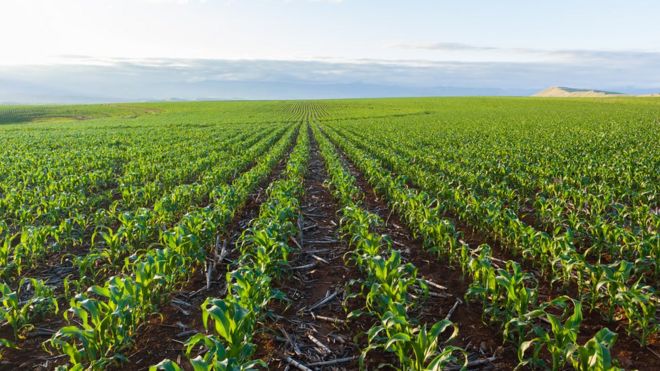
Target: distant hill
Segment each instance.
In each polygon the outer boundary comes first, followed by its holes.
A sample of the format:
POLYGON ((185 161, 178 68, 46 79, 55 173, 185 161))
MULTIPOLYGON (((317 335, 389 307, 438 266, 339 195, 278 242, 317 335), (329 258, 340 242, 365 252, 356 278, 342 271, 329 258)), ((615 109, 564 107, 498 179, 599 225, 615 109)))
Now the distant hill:
POLYGON ((551 87, 534 94, 532 96, 539 97, 606 97, 621 96, 625 96, 625 94, 614 92, 605 91, 588 89, 579 89, 564 87, 551 87))

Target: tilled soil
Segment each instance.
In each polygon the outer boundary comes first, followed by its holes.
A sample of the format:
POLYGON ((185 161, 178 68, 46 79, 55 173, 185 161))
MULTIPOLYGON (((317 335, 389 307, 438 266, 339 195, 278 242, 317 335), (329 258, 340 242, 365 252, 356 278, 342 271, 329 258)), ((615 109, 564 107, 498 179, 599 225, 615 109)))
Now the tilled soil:
POLYGON ((346 284, 358 274, 355 268, 347 265, 343 257, 349 250, 349 246, 339 237, 339 207, 324 184, 327 174, 316 142, 309 131, 311 148, 309 166, 304 182, 305 193, 301 203, 302 214, 299 223, 301 232, 292 244, 299 247, 290 257, 290 270, 287 276, 274 286, 286 294, 287 301, 272 303, 269 322, 265 324, 265 331, 257 337, 259 348, 257 356, 269 364, 269 369, 287 369, 295 361, 314 369, 340 370, 358 368, 356 358, 360 353, 360 347, 354 343, 354 336, 369 329, 366 324, 346 320, 347 311, 342 305, 346 284))
POLYGON ((218 264, 212 271, 210 287, 207 291, 207 271, 198 271, 180 291, 172 295, 169 304, 163 306, 160 313, 154 315, 141 330, 135 341, 137 345, 133 353, 128 355, 128 362, 118 366, 116 370, 145 370, 165 359, 171 359, 187 370, 192 370, 187 359, 185 342, 193 335, 197 333, 206 333, 203 325, 201 305, 208 298, 223 298, 226 294, 226 273, 232 270, 232 264, 238 257, 240 253, 235 246, 241 235, 249 226, 252 220, 258 216, 260 206, 267 197, 267 189, 270 184, 281 177, 294 144, 292 144, 287 153, 278 163, 268 179, 259 184, 256 191, 251 194, 246 204, 239 212, 223 234, 219 235, 217 250, 221 251, 223 245, 228 252, 222 264, 218 264))
MULTIPOLYGON (((648 346, 641 347, 638 340, 626 334, 624 322, 607 323, 598 311, 590 312, 587 306, 583 306, 584 318, 578 340, 583 343, 596 334, 599 329, 607 327, 618 333, 618 338, 612 350, 612 356, 618 360, 619 366, 629 369, 651 370, 660 369, 660 338, 655 336, 649 340, 648 346)), ((480 305, 465 303, 458 306, 468 310, 470 319, 463 319, 459 309, 452 315, 452 320, 459 325, 460 336, 465 338, 462 346, 469 350, 476 350, 484 356, 484 349, 494 349, 497 359, 493 364, 499 369, 514 368, 518 363, 515 349, 510 345, 501 347, 502 341, 501 331, 492 326, 486 326, 492 335, 477 329, 485 326, 481 320, 482 310, 480 305), (480 341, 476 345, 474 340, 480 337, 480 341), (467 336, 464 329, 469 329, 467 336), (462 319, 467 322, 467 328, 462 319), (481 327, 475 324, 481 322, 481 327)), ((551 284, 548 280, 542 277, 530 261, 514 255, 497 241, 492 239, 468 225, 459 221, 454 215, 446 213, 443 217, 448 218, 463 235, 465 242, 474 247, 487 243, 492 249, 493 257, 499 260, 513 260, 519 262, 525 271, 533 273, 539 282, 538 293, 540 300, 548 300, 561 295, 578 296, 576 284, 572 283, 566 287, 551 284)), ((463 293, 454 297, 462 298, 469 284, 465 282, 460 271, 440 262, 437 258, 425 252, 420 241, 398 245, 402 246, 416 246, 414 250, 404 248, 403 252, 413 252, 410 261, 419 268, 421 274, 428 279, 427 274, 440 276, 454 284, 450 285, 441 284, 449 289, 447 293, 452 293, 450 287, 458 288, 457 293, 463 293)), ((337 148, 344 162, 358 181, 363 190, 368 190, 367 204, 373 198, 373 205, 371 209, 377 212, 388 209, 385 200, 380 200, 373 189, 346 156, 337 148)), ((381 217, 394 223, 395 228, 403 232, 403 238, 412 236, 407 228, 393 215, 386 213, 379 213, 381 217)), ((422 314, 433 311, 434 305, 422 306, 422 314)), ((431 297, 430 302, 447 300, 447 298, 431 297)), ((416 188, 414 184, 408 182, 409 187, 416 188)), ((472 353, 470 359, 477 355, 472 353)))
POLYGON ((449 344, 461 347, 466 350, 470 361, 481 360, 495 356, 494 360, 481 366, 480 369, 513 369, 518 362, 514 348, 501 346, 501 336, 496 328, 485 324, 482 319, 482 307, 477 304, 466 303, 463 298, 470 283, 463 277, 461 272, 424 250, 422 240, 413 238, 412 233, 395 213, 391 212, 386 201, 378 195, 362 174, 340 149, 335 147, 345 165, 356 179, 359 186, 365 195, 364 201, 366 209, 377 214, 387 222, 380 232, 390 236, 396 249, 400 250, 404 259, 418 268, 420 278, 430 281, 429 290, 432 294, 426 299, 420 298, 414 317, 429 327, 434 323, 447 317, 450 311, 456 306, 449 319, 458 326, 460 335, 449 344), (432 284, 441 285, 445 289, 439 289, 432 284))
MULTIPOLYGON (((349 281, 360 278, 360 272, 345 259, 351 249, 339 234, 339 207, 325 184, 327 173, 316 141, 308 128, 311 146, 309 166, 304 182, 305 193, 301 203, 302 214, 299 221, 301 233, 289 243, 300 248, 290 256, 290 269, 283 278, 272 284, 286 295, 286 301, 272 301, 265 320, 253 336, 258 349, 256 357, 265 360, 271 369, 295 369, 298 362, 315 370, 353 370, 358 368, 357 358, 366 343, 365 333, 375 321, 369 317, 347 320, 347 313, 362 306, 361 300, 344 300, 349 281)), ((344 163, 356 179, 364 195, 364 209, 379 215, 387 223, 377 232, 389 235, 406 262, 414 263, 420 277, 429 282, 430 297, 425 298, 420 296, 410 315, 420 323, 428 326, 447 317, 459 327, 458 337, 449 343, 466 349, 470 361, 490 360, 479 365, 481 369, 512 369, 518 364, 515 348, 503 345, 500 328, 486 324, 482 319, 483 309, 478 303, 468 303, 463 299, 470 283, 460 272, 441 259, 425 251, 421 239, 414 239, 411 232, 344 154, 337 148, 344 163)), ((166 358, 172 359, 189 370, 184 343, 192 334, 204 332, 200 306, 207 297, 222 297, 226 294, 225 275, 239 254, 234 245, 241 234, 258 214, 259 206, 265 199, 267 186, 282 175, 288 154, 279 163, 267 181, 262 183, 223 235, 218 238, 218 250, 224 245, 229 252, 223 264, 218 264, 211 277, 211 288, 207 290, 206 272, 200 271, 162 306, 161 313, 152 316, 140 329, 135 341, 135 350, 126 354, 128 361, 116 369, 144 370, 166 358)), ((52 333, 66 324, 59 315, 46 321, 27 339, 21 342, 21 351, 5 350, 0 370, 31 369, 50 369, 67 361, 67 357, 49 355, 41 345, 52 333)), ((626 335, 622 323, 608 326, 620 334, 612 353, 622 367, 636 369, 660 369, 660 342, 655 337, 647 348, 643 348, 633 339, 626 335)), ((444 215, 453 221, 471 247, 488 242, 496 258, 519 260, 527 271, 534 272, 533 266, 527 261, 515 256, 491 239, 450 215, 444 215)), ((609 325, 596 313, 588 313, 586 306, 580 339, 583 343, 600 328, 609 325)), ((541 278, 538 295, 544 300, 561 294, 575 295, 575 287, 552 287, 541 278)), ((391 355, 371 351, 366 359, 369 368, 394 361, 391 355)), ((68 267, 58 267, 54 260, 52 267, 63 271, 48 271, 59 280, 68 273, 68 267)), ((66 309, 68 303, 60 303, 60 309, 66 309)))
MULTIPOLYGON (((154 315, 140 328, 135 340, 135 349, 125 354, 129 362, 120 365, 115 369, 128 370, 145 370, 167 358, 177 361, 181 365, 188 368, 184 344, 188 338, 198 332, 204 332, 201 311, 201 305, 207 297, 223 297, 225 292, 225 274, 228 268, 227 264, 219 265, 213 274, 210 290, 206 291, 206 272, 200 271, 196 272, 189 282, 185 284, 179 292, 172 294, 171 299, 175 302, 168 301, 162 305, 160 313, 154 315)), ((15 370, 19 369, 50 370, 68 361, 68 356, 48 354, 42 345, 52 334, 68 323, 59 314, 37 324, 39 328, 18 344, 21 349, 3 349, 3 357, 0 361, 0 370, 15 370)), ((229 252, 225 260, 228 264, 237 257, 238 253, 233 247, 242 232, 258 214, 260 205, 266 197, 266 189, 271 182, 280 177, 285 167, 288 157, 294 146, 293 142, 286 154, 278 163, 268 179, 261 183, 224 233, 217 242, 225 244, 229 252)), ((53 277, 60 277, 59 269, 66 273, 67 266, 61 268, 53 267, 49 274, 53 277)), ((69 304, 60 299, 60 310, 66 310, 69 304)), ((61 292, 61 277, 56 286, 56 292, 61 292)), ((11 333, 0 333, 0 337, 12 338, 11 333)))

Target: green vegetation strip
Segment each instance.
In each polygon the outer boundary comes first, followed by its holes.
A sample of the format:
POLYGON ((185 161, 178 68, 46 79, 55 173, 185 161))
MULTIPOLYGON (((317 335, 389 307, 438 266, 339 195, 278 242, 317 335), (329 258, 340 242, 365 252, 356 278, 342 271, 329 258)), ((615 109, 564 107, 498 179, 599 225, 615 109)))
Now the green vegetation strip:
POLYGON ((537 289, 533 284, 531 276, 523 272, 519 264, 513 261, 506 261, 502 268, 493 260, 490 247, 483 245, 473 249, 463 242, 450 221, 441 217, 436 200, 405 185, 405 179, 391 177, 379 163, 349 142, 335 135, 329 135, 338 144, 365 175, 375 189, 385 195, 393 208, 399 212, 412 230, 424 239, 426 247, 440 258, 460 267, 465 274, 473 280, 466 297, 480 300, 484 309, 484 316, 502 326, 505 341, 509 341, 517 347, 520 364, 560 369, 568 363, 581 370, 588 370, 598 366, 607 369, 612 368, 610 350, 617 335, 605 327, 592 339, 581 345, 577 343, 582 316, 582 306, 580 302, 567 296, 559 296, 548 302, 539 302, 537 289), (540 355, 542 350, 551 354, 550 366, 540 355), (549 330, 545 328, 544 322, 552 325, 549 330))
POLYGON ((367 333, 368 343, 360 358, 360 366, 365 368, 365 361, 369 352, 378 349, 395 354, 398 360, 398 368, 406 370, 439 370, 459 360, 462 354, 466 365, 467 358, 462 349, 445 344, 458 335, 458 327, 446 319, 437 322, 428 327, 411 318, 408 313, 415 304, 411 296, 413 289, 420 288, 423 294, 428 295, 428 288, 425 282, 417 277, 417 270, 412 263, 403 263, 400 252, 394 248, 388 237, 374 232, 374 228, 384 223, 378 216, 362 208, 360 200, 363 196, 356 184, 355 178, 345 169, 333 146, 319 131, 315 124, 313 129, 330 177, 329 181, 333 194, 342 207, 340 211, 342 232, 353 249, 350 259, 366 276, 359 284, 359 290, 352 295, 365 298, 365 310, 356 310, 350 313, 349 318, 356 318, 362 315, 369 315, 377 317, 377 323, 367 333), (449 332, 449 336, 443 339, 445 332, 449 332))
POLYGON ((608 322, 614 321, 617 310, 621 309, 626 316, 628 333, 636 335, 643 344, 659 329, 655 316, 658 299, 652 286, 647 285, 635 274, 648 269, 648 265, 641 261, 632 262, 621 260, 611 264, 597 263, 591 264, 576 249, 569 239, 559 236, 551 236, 540 232, 522 222, 500 199, 493 197, 483 199, 460 189, 452 189, 440 180, 431 172, 422 170, 415 164, 411 164, 409 159, 392 156, 382 148, 359 141, 353 141, 352 148, 362 148, 379 159, 389 164, 390 168, 406 176, 416 183, 422 185, 422 189, 437 195, 438 209, 448 210, 457 215, 465 222, 476 226, 483 232, 491 235, 514 253, 526 258, 541 269, 541 275, 548 277, 552 283, 561 283, 567 288, 571 282, 577 284, 579 291, 578 300, 589 303, 591 310, 599 309, 608 322))
MULTIPOLYGON (((202 307, 204 327, 212 334, 197 334, 187 341, 187 353, 192 367, 198 370, 245 370, 259 366, 268 367, 262 360, 252 360, 256 348, 252 341, 256 331, 258 322, 262 320, 269 302, 274 299, 282 298, 282 293, 271 287, 271 282, 281 276, 288 266, 288 256, 293 249, 288 242, 297 235, 297 221, 300 214, 300 200, 304 192, 303 183, 309 157, 309 138, 305 130, 301 130, 297 143, 289 159, 281 179, 275 181, 269 186, 267 200, 261 205, 259 215, 241 237, 239 258, 236 269, 227 274, 227 284, 228 292, 225 298, 207 298, 202 307), (204 345, 205 353, 193 358, 193 352, 199 345, 204 345)), ((165 360, 151 369, 179 370, 180 366, 169 360, 165 360)))
POLYGON ((282 157, 289 145, 294 130, 290 129, 287 140, 281 141, 269 155, 260 158, 255 166, 228 185, 216 185, 212 192, 212 203, 208 206, 187 214, 176 226, 160 233, 162 248, 148 250, 133 257, 128 276, 112 276, 104 285, 92 286, 84 293, 79 294, 71 300, 70 307, 65 313, 65 319, 78 324, 61 328, 48 343, 51 348, 69 356, 69 361, 74 368, 101 368, 126 359, 122 352, 131 348, 136 333, 148 315, 155 312, 165 299, 167 294, 187 280, 206 259, 206 247, 214 244, 217 232, 229 224, 235 214, 247 200, 250 193, 266 178, 277 161, 282 157))

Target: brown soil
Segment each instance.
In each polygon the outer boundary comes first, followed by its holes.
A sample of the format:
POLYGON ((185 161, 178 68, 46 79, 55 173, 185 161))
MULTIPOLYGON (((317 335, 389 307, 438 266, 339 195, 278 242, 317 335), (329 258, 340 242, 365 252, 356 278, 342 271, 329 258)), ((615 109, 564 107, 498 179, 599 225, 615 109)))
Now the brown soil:
MULTIPOLYGON (((339 207, 323 182, 328 178, 317 144, 309 130, 311 151, 308 170, 304 182, 305 194, 301 202, 302 216, 302 242, 299 235, 293 245, 300 244, 302 248, 290 256, 290 274, 275 285, 284 292, 288 301, 273 303, 269 321, 265 324, 264 329, 256 338, 258 349, 257 357, 263 360, 269 365, 269 369, 285 369, 288 365, 286 357, 306 365, 318 362, 360 356, 360 347, 353 342, 354 336, 369 329, 365 322, 335 323, 314 316, 320 316, 345 321, 347 313, 342 304, 345 286, 352 279, 357 278, 357 270, 344 264, 344 255, 350 249, 340 238, 338 231, 339 218, 337 214, 339 207), (319 302, 336 291, 336 297, 320 307, 313 308, 319 302), (315 343, 316 339, 327 348, 327 350, 315 343)), ((313 368, 330 370, 353 369, 358 368, 356 359, 349 362, 338 363, 331 366, 313 368)))
POLYGON ((461 272, 455 269, 424 250, 422 240, 413 238, 412 233, 399 218, 396 214, 390 211, 386 201, 379 196, 358 169, 350 162, 341 149, 336 147, 337 151, 345 164, 357 181, 358 185, 366 196, 364 200, 366 209, 379 215, 382 219, 387 221, 381 232, 391 237, 395 248, 400 250, 404 258, 418 268, 420 277, 447 288, 441 291, 433 287, 428 288, 433 292, 445 297, 432 296, 425 299, 421 298, 415 316, 422 323, 430 327, 434 323, 445 318, 458 299, 462 301, 449 319, 459 326, 459 335, 451 344, 464 348, 468 353, 468 357, 470 361, 489 357, 496 353, 496 360, 492 363, 481 368, 513 369, 517 363, 517 358, 514 350, 510 347, 501 348, 502 338, 497 329, 483 323, 481 316, 482 310, 481 305, 466 303, 463 297, 469 284, 462 276, 461 272))
MULTIPOLYGON (((301 205, 303 215, 301 219, 302 237, 290 242, 303 246, 301 250, 290 256, 291 272, 273 285, 286 294, 288 301, 271 303, 267 319, 254 338, 258 351, 256 356, 267 362, 270 369, 294 368, 284 360, 288 357, 307 365, 339 358, 359 356, 366 343, 364 333, 372 326, 374 319, 365 317, 338 325, 311 315, 346 320, 347 312, 362 307, 360 300, 342 301, 348 282, 359 277, 359 271, 345 261, 344 256, 350 249, 338 234, 339 207, 323 182, 328 178, 316 141, 308 130, 311 140, 310 166, 304 181, 305 193, 301 205), (311 311, 307 310, 333 292, 338 293, 336 298, 311 311), (320 341, 330 352, 324 351, 313 339, 320 341)), ((470 283, 460 272, 445 261, 425 251, 421 240, 412 237, 412 233, 396 214, 392 214, 385 200, 379 197, 363 176, 337 147, 343 161, 356 179, 365 196, 364 207, 388 222, 378 231, 389 236, 406 261, 416 265, 419 277, 446 287, 442 290, 429 285, 432 296, 419 299, 410 316, 428 326, 444 318, 459 299, 463 301, 452 314, 451 319, 459 328, 459 337, 450 343, 468 351, 470 361, 496 355, 496 361, 481 367, 485 369, 513 369, 517 363, 516 351, 509 345, 502 345, 502 336, 499 328, 483 323, 481 305, 464 302, 463 297, 470 283)), ((210 291, 206 291, 205 272, 200 271, 164 304, 159 315, 152 316, 140 329, 135 339, 135 350, 125 353, 129 361, 116 369, 144 370, 166 358, 172 359, 189 370, 184 343, 193 333, 204 333, 200 306, 207 297, 223 297, 226 293, 225 274, 238 254, 234 246, 241 233, 257 215, 271 181, 280 177, 286 163, 287 156, 279 162, 267 182, 263 182, 221 237, 220 241, 226 241, 230 253, 227 258, 228 264, 220 266, 214 273, 210 291), (179 303, 173 305, 171 299, 179 303)), ((584 342, 605 325, 620 334, 612 353, 621 366, 630 369, 652 370, 660 369, 660 340, 655 336, 644 349, 632 338, 627 336, 622 321, 612 324, 606 323, 598 312, 588 312, 586 304, 579 342, 584 342)), ((38 322, 38 330, 19 343, 21 350, 4 349, 0 370, 31 369, 51 369, 67 361, 67 357, 49 355, 42 347, 43 341, 48 339, 50 331, 55 331, 66 324, 61 314, 38 322)), ((529 260, 514 255, 494 240, 447 213, 469 245, 475 247, 483 243, 490 244, 497 259, 519 261, 525 270, 539 279, 539 296, 543 301, 564 294, 574 297, 578 294, 575 285, 564 288, 550 285, 534 268, 529 260)), ((31 273, 50 279, 60 293, 62 278, 71 273, 71 264, 62 260, 63 254, 54 254, 47 259, 47 268, 36 269, 31 273)), ((373 352, 366 357, 369 368, 394 361, 391 355, 373 352)), ((359 368, 355 360, 318 369, 351 370, 359 368)), ((0 337, 12 338, 11 330, 5 326, 0 331, 0 337)), ((65 311, 68 304, 60 301, 60 308, 65 311)), ((526 222, 536 224, 537 220, 527 218, 526 222)))
POLYGON ((188 370, 192 369, 187 360, 185 343, 193 334, 205 332, 202 320, 202 313, 201 306, 207 297, 221 298, 226 295, 226 273, 232 270, 231 266, 240 253, 235 246, 241 235, 249 226, 251 221, 258 216, 260 204, 267 198, 267 188, 272 182, 281 177, 289 156, 294 147, 293 143, 284 157, 280 160, 268 179, 261 183, 255 192, 251 194, 246 204, 237 214, 224 233, 220 234, 219 240, 222 244, 226 243, 229 254, 225 260, 226 264, 220 266, 213 272, 210 290, 206 290, 206 272, 201 271, 192 277, 179 292, 172 294, 170 298, 184 303, 172 305, 172 301, 167 305, 161 308, 161 312, 153 317, 141 330, 135 341, 137 346, 133 353, 128 355, 128 362, 119 366, 116 370, 145 370, 165 359, 173 360, 183 367, 188 370))
MULTIPOLYGON (((612 350, 612 354, 621 367, 628 369, 651 370, 660 369, 660 337, 656 335, 650 339, 647 347, 641 347, 638 340, 627 335, 623 321, 615 323, 609 323, 603 319, 599 311, 590 312, 585 302, 583 306, 583 314, 584 318, 578 340, 583 343, 590 339, 600 328, 607 327, 618 333, 618 338, 612 350)), ((491 248, 493 257, 502 260, 513 260, 519 262, 526 272, 532 273, 539 283, 538 291, 539 301, 548 301, 558 296, 565 295, 572 297, 578 297, 577 287, 573 282, 565 288, 557 284, 553 285, 543 276, 536 269, 531 261, 512 254, 510 250, 504 249, 499 242, 460 220, 450 213, 445 213, 441 216, 452 221, 457 230, 461 232, 465 242, 474 247, 484 243, 488 244, 491 248)), ((343 153, 342 155, 343 160, 364 189, 370 189, 374 198, 378 199, 377 195, 343 153)), ((452 272, 448 278, 459 279, 462 273, 458 270, 454 270, 449 266, 445 266, 442 271, 452 272)), ((515 367, 517 361, 516 350, 509 346, 504 349, 511 353, 510 357, 511 367, 515 367)), ((420 269, 420 273, 424 276, 424 271, 414 258, 412 262, 420 269)), ((385 208, 386 202, 382 201, 380 205, 376 204, 376 210, 385 208)), ((488 339, 495 339, 497 343, 501 344, 501 334, 488 339)), ((409 181, 407 186, 416 190, 416 185, 409 181)), ((442 267, 433 262, 432 271, 442 267)), ((481 310, 480 305, 474 312, 480 317, 481 310)), ((389 220, 397 222, 393 215, 389 220)), ((438 260, 431 256, 430 262, 438 260)), ((459 330, 463 332, 463 326, 459 325, 459 330)), ((395 177, 395 172, 388 169, 395 177)), ((387 214, 380 217, 387 218, 387 214)), ((404 224, 397 223, 398 227, 404 224)), ((496 334, 501 333, 494 329, 496 334)))
MULTIPOLYGON (((125 370, 144 370, 166 358, 179 360, 179 364, 187 366, 184 343, 192 335, 197 332, 204 332, 200 306, 207 297, 224 297, 226 264, 216 271, 210 292, 198 290, 206 286, 205 272, 198 272, 184 285, 180 291, 171 295, 169 299, 177 299, 189 305, 179 304, 177 308, 169 304, 161 306, 159 314, 153 316, 140 329, 135 339, 136 349, 131 353, 125 354, 129 361, 116 369, 125 370)), ((19 349, 3 349, 0 370, 32 369, 43 370, 50 370, 68 361, 68 356, 52 355, 45 351, 41 345, 51 336, 47 332, 54 332, 67 325, 61 314, 46 319, 38 323, 39 336, 31 336, 18 342, 19 349)), ((230 252, 226 261, 233 261, 238 254, 233 247, 235 242, 252 219, 258 215, 259 207, 265 196, 267 186, 282 173, 286 165, 286 160, 293 149, 293 142, 284 157, 280 160, 268 179, 260 184, 243 208, 239 211, 221 239, 227 240, 227 246, 230 252)), ((33 272, 44 274, 44 279, 49 278, 51 285, 55 285, 57 294, 62 292, 62 276, 70 272, 70 264, 57 264, 62 255, 51 256, 48 262, 53 266, 33 272)), ((1 328, 0 337, 12 339, 11 329, 1 328)), ((63 300, 59 301, 60 310, 66 310, 69 304, 63 300)), ((78 275, 74 269, 73 274, 78 275)))

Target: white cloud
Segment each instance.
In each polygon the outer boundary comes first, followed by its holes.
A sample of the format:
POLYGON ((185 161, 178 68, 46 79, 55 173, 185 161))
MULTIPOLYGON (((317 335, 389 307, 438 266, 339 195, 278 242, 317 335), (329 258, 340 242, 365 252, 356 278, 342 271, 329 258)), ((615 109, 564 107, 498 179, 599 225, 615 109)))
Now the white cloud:
POLYGON ((435 52, 465 54, 476 53, 480 54, 482 59, 488 59, 490 55, 494 59, 498 59, 500 55, 505 55, 512 60, 519 61, 525 61, 526 58, 547 62, 560 62, 560 61, 572 63, 581 62, 592 62, 613 63, 643 61, 653 60, 660 61, 660 52, 648 50, 604 50, 582 49, 548 49, 513 47, 503 47, 475 45, 453 42, 437 42, 433 43, 399 43, 391 46, 395 48, 418 50, 437 51, 435 52))
POLYGON ((180 4, 182 5, 192 3, 205 3, 208 1, 206 0, 143 0, 141 1, 145 1, 149 3, 153 3, 160 4, 158 3, 169 4, 180 4))
POLYGON ((262 60, 160 59, 135 59, 105 58, 97 62, 92 58, 74 56, 66 63, 47 66, 0 66, 0 102, 82 102, 156 100, 173 98, 194 99, 275 99, 444 95, 526 95, 551 85, 572 86, 633 93, 660 91, 660 76, 656 73, 658 61, 644 60, 629 69, 600 63, 570 64, 565 63, 455 62, 373 60, 337 61, 262 60))

